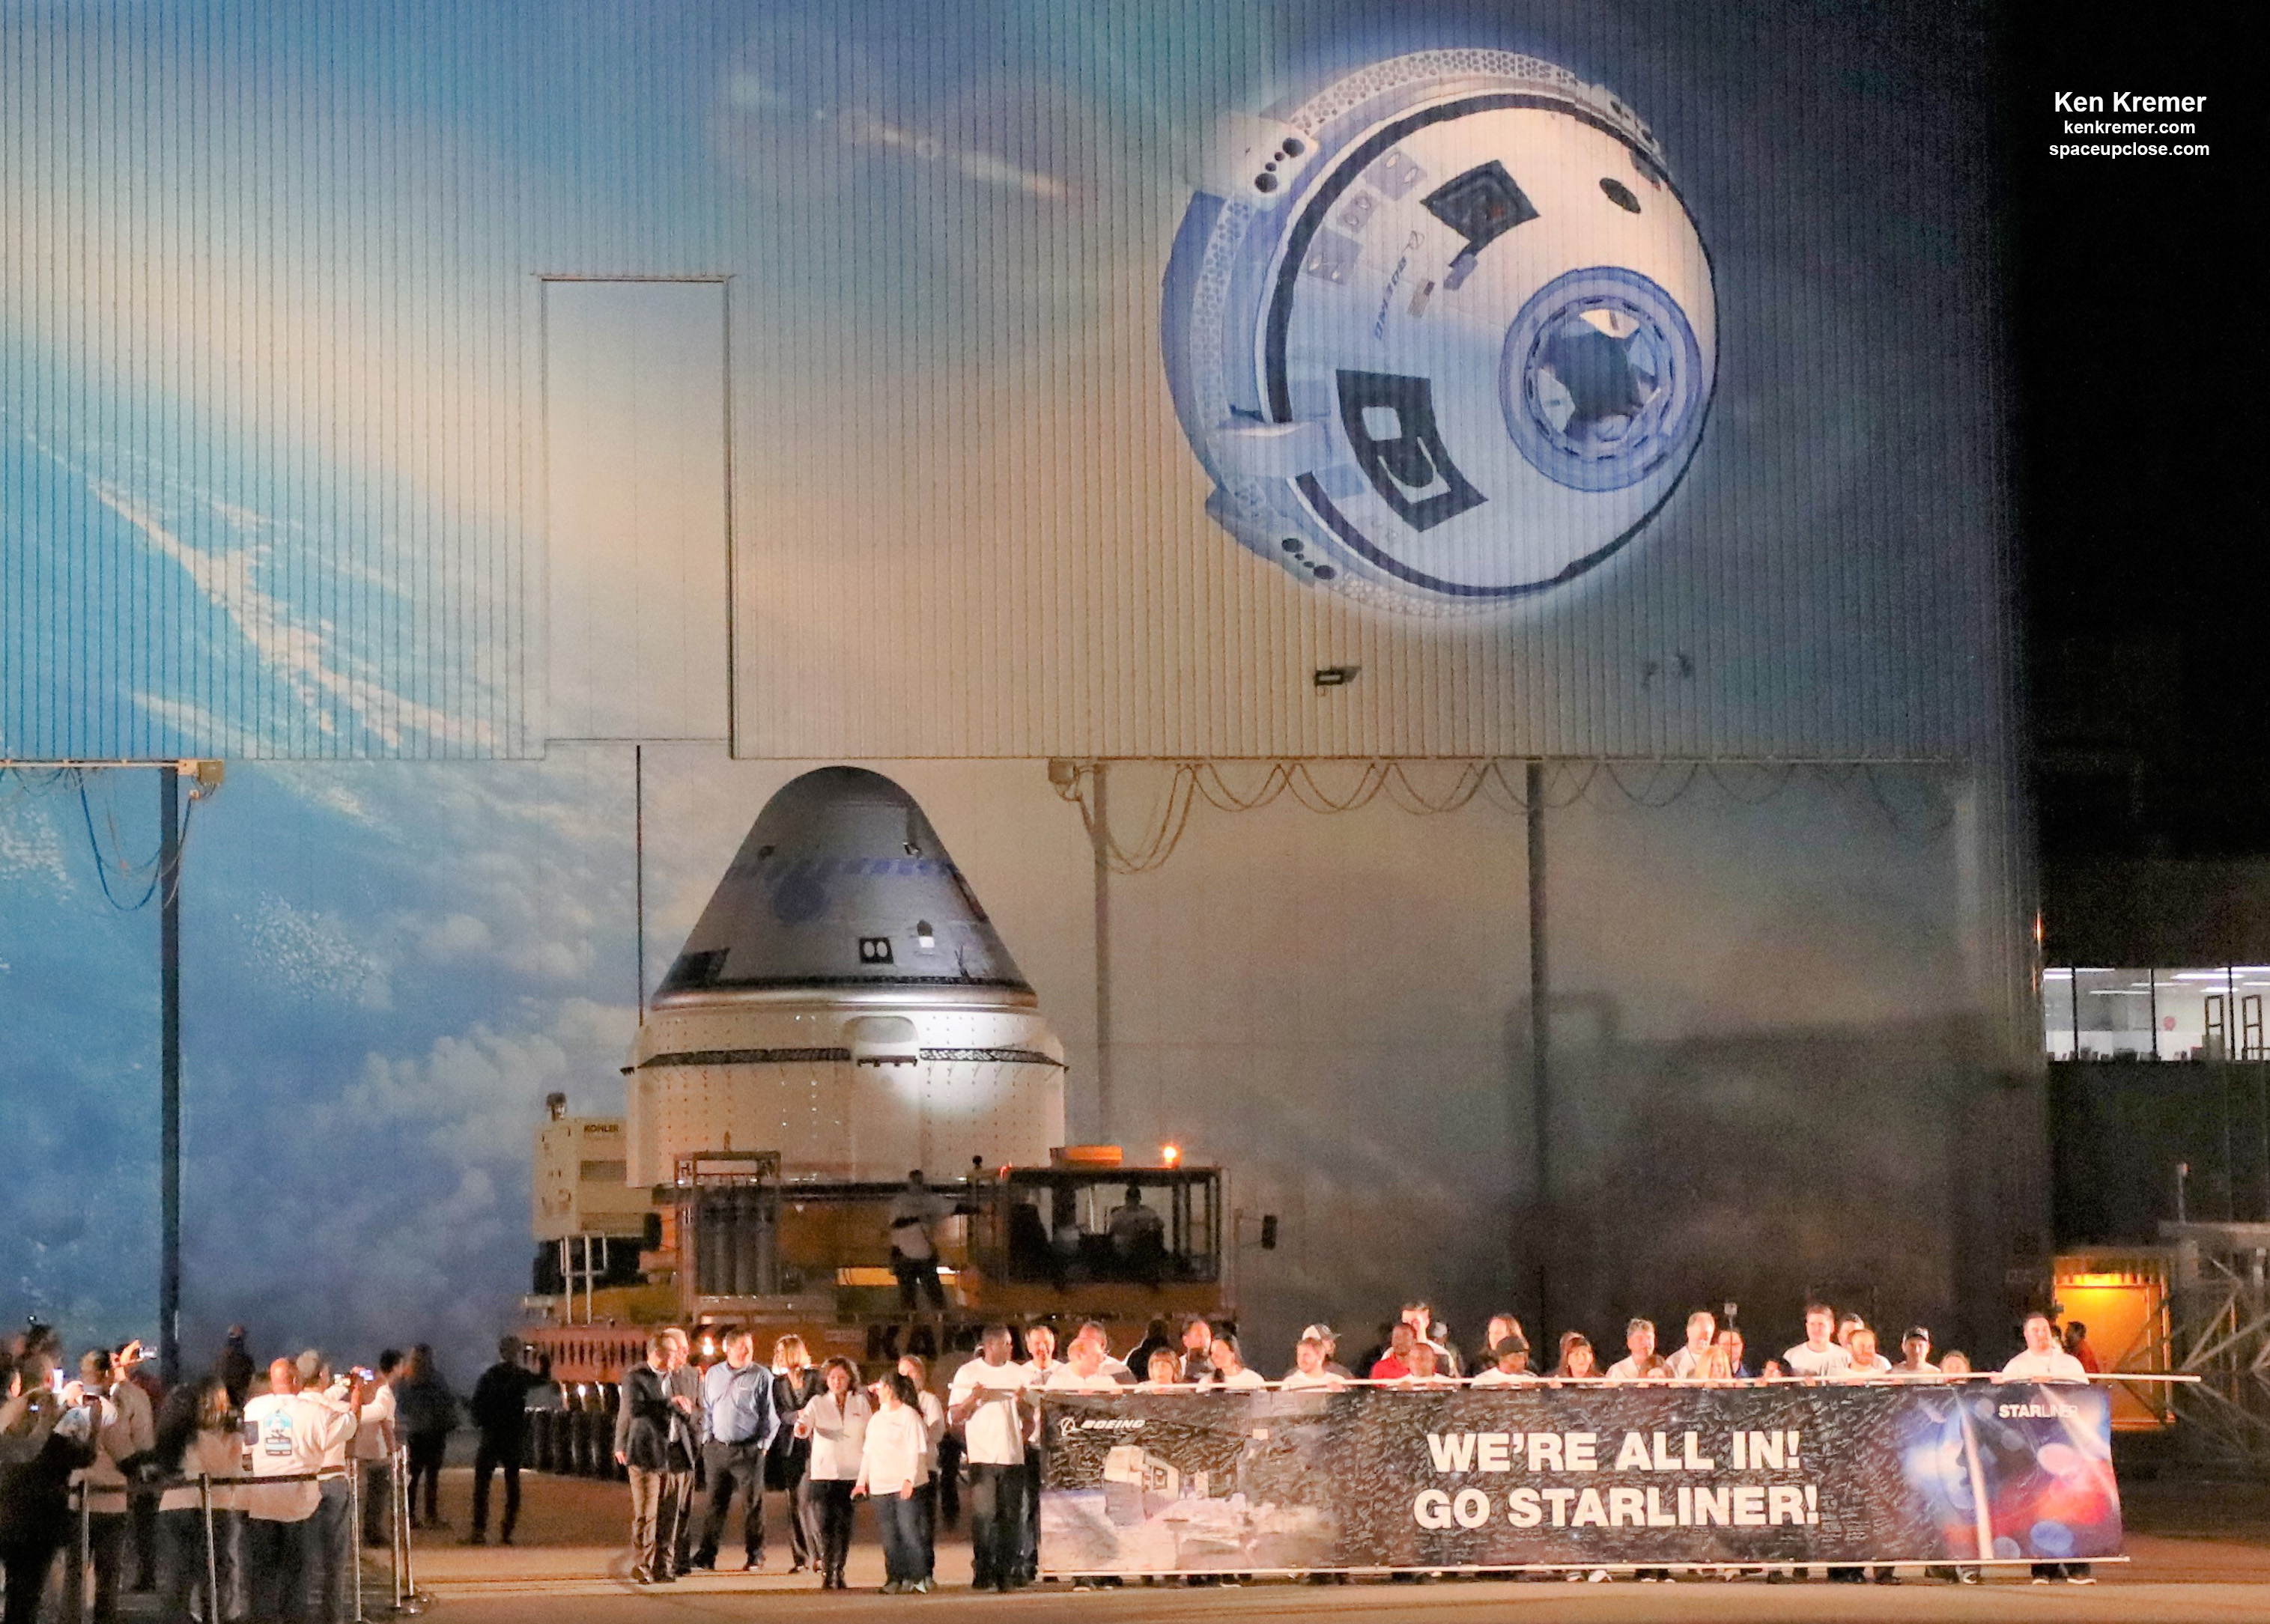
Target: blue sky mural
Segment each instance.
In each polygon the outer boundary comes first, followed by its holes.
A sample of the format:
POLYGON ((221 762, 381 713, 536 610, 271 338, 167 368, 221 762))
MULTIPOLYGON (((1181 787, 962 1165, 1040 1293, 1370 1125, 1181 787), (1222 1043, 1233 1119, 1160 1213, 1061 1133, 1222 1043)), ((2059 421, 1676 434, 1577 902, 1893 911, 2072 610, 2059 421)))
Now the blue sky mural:
MULTIPOLYGON (((190 1353, 240 1317, 272 1339, 482 1346, 525 1281, 528 1134, 545 1092, 608 1109, 636 1016, 631 748, 546 738, 542 276, 731 276, 740 741, 649 750, 647 965, 657 975, 787 759, 1047 755, 1049 741, 1288 708, 1265 684, 1333 660, 1427 673, 1431 636, 1482 677, 1411 680, 1340 753, 1498 750, 1495 716, 1521 714, 1646 753, 1696 739, 1740 749, 1999 761, 1994 707, 1970 702, 1992 646, 1999 496, 1975 126, 1979 19, 1890 7, 1747 19, 1666 4, 0 4, 0 758, 222 756, 228 784, 193 820, 185 883, 190 1353), (1723 313, 1721 400, 1689 491, 1646 556, 1562 621, 1426 633, 1323 610, 1210 528, 1156 360, 1159 280, 1207 125, 1385 54, 1465 42, 1535 51, 1628 97, 1667 144, 1714 256, 1723 313)), ((158 843, 151 775, 121 770, 67 782, 33 768, 0 776, 0 1311, 57 1316, 90 1339, 155 1330, 156 920, 106 898, 94 856, 145 864, 158 843)), ((1078 827, 1030 761, 998 818, 1080 864, 1078 827)))

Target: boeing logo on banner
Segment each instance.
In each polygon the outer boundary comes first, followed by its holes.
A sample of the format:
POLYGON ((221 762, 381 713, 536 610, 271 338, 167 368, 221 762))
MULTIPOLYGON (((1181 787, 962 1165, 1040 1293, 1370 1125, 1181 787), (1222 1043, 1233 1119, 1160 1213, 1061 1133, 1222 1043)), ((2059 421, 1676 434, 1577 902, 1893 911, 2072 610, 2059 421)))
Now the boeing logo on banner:
POLYGON ((1059 1420, 1058 1435, 1068 1438, 1087 1430, 1118 1431, 1140 1430, 1146 1424, 1143 1419, 1128 1417, 1083 1417, 1065 1416, 1059 1420))

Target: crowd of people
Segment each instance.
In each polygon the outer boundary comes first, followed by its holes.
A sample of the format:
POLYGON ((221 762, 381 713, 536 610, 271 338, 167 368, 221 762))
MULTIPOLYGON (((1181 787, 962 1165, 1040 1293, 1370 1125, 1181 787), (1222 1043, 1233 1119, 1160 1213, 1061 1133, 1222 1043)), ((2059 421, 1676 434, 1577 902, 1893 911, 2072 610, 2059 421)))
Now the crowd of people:
MULTIPOLYGON (((33 1324, 0 1352, 0 1624, 36 1624, 59 1557, 78 1545, 80 1499, 85 1501, 87 1561, 64 1561, 67 1611, 112 1624, 122 1590, 159 1591, 168 1620, 341 1624, 350 1617, 354 1539, 384 1546, 397 1449, 425 1494, 423 1516, 412 1502, 411 1526, 438 1526, 435 1484, 461 1408, 427 1346, 382 1353, 375 1367, 339 1369, 318 1349, 256 1366, 241 1327, 232 1328, 210 1368, 163 1388, 138 1342, 85 1352, 72 1377, 53 1328, 33 1324), (351 1516, 360 1490, 360 1531, 351 1516)), ((490 1479, 501 1468, 507 1485, 500 1535, 509 1544, 516 1516, 527 1393, 544 1379, 524 1367, 516 1339, 506 1339, 498 1361, 474 1388, 469 1410, 482 1438, 476 1465, 472 1542, 484 1539, 490 1479)))
MULTIPOLYGON (((634 1581, 648 1586, 712 1568, 736 1527, 746 1571, 766 1568, 766 1491, 787 1494, 789 1567, 842 1590, 858 1502, 870 1502, 885 1555, 886 1593, 933 1590, 938 1530, 968 1514, 976 1587, 1007 1591, 1034 1582, 1038 1556, 1039 1393, 1541 1383, 2082 1380, 2098 1368, 2084 1326, 2029 1315, 2021 1353, 1984 1374, 1918 1324, 1903 1331, 1895 1362, 1862 1316, 1809 1305, 1801 1342, 1756 1361, 1739 1328, 1697 1309, 1667 1355, 1650 1319, 1628 1323, 1622 1356, 1603 1368, 1589 1339, 1566 1331, 1544 1365, 1516 1316, 1493 1316, 1477 1346, 1462 1349, 1425 1302, 1413 1301, 1350 1363, 1329 1324, 1306 1326, 1279 1377, 1253 1368, 1233 1327, 1194 1316, 1176 1326, 1160 1319, 1123 1359, 1100 1322, 1081 1323, 1060 1348, 1055 1325, 990 1326, 937 1394, 926 1360, 912 1353, 867 1373, 842 1356, 815 1362, 800 1337, 778 1338, 763 1363, 752 1331, 727 1331, 703 1369, 685 1330, 658 1330, 621 1384, 612 1449, 630 1485, 634 1581)), ((382 1353, 375 1367, 336 1370, 319 1350, 271 1361, 261 1380, 238 1327, 208 1372, 161 1390, 138 1343, 86 1351, 69 1379, 55 1332, 34 1325, 0 1355, 0 1561, 6 1624, 34 1624, 57 1557, 78 1538, 74 1489, 86 1496, 88 1562, 65 1564, 76 1584, 91 1576, 93 1624, 112 1624, 121 1588, 162 1591, 170 1618, 207 1618, 206 1506, 211 1507, 219 1620, 342 1624, 353 1547, 349 1474, 360 1472, 361 1539, 383 1545, 397 1450, 407 1465, 409 1526, 441 1529, 437 1485, 449 1437, 466 1415, 478 1432, 468 1544, 486 1543, 493 1478, 505 1481, 498 1539, 514 1540, 530 1393, 545 1383, 510 1336, 462 1405, 425 1346, 382 1353)), ((2087 1564, 2044 1564, 2034 1577, 2088 1583, 2087 1564)), ((1831 1579, 1861 1580, 1860 1568, 1831 1568, 1831 1579)))

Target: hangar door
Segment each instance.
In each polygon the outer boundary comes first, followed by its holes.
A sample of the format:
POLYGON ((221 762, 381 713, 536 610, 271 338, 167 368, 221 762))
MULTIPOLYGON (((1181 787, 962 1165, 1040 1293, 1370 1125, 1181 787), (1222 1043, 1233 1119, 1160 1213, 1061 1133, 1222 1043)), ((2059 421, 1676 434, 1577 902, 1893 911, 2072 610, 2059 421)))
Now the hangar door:
POLYGON ((554 740, 725 739, 729 735, 729 402, 727 285, 722 280, 603 280, 545 278, 543 286, 548 633, 548 738, 554 740))

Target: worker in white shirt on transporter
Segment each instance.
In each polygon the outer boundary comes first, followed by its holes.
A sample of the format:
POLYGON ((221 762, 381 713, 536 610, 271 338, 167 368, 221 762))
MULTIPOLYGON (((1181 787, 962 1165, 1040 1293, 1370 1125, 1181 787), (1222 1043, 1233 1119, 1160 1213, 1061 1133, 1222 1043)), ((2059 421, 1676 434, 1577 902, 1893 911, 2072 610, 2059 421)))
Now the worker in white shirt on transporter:
POLYGON ((1157 1287, 1163 1276, 1167 1261, 1164 1242, 1165 1227, 1162 1215, 1143 1203, 1140 1187, 1131 1184, 1125 1188, 1124 1204, 1110 1213, 1109 1234, 1115 1267, 1120 1276, 1157 1287))
POLYGON ((930 1591, 933 1583, 924 1544, 921 1510, 917 1502, 927 1445, 915 1383, 906 1373, 894 1368, 874 1386, 880 1407, 864 1426, 858 1472, 851 1490, 852 1497, 872 1497, 886 1564, 885 1594, 930 1591))
POLYGON ((1010 1361, 1012 1338, 1008 1326, 995 1324, 983 1332, 980 1356, 965 1363, 951 1380, 947 1407, 948 1423, 963 1429, 971 1484, 970 1515, 975 1588, 1007 1591, 1022 1583, 1015 1567, 1027 1498, 1032 1492, 1025 1465, 1029 1371, 1010 1361))
POLYGON ((1833 1339, 1836 1325, 1836 1311, 1828 1304, 1812 1303, 1805 1310, 1806 1340, 1786 1351, 1780 1361, 1790 1376, 1812 1378, 1832 1377, 1841 1373, 1851 1362, 1850 1353, 1833 1339))
POLYGON ((943 1311, 946 1305, 938 1271, 934 1231, 953 1213, 950 1205, 927 1188, 921 1168, 909 1172, 906 1186, 896 1194, 888 1212, 887 1229, 893 1270, 897 1279, 902 1312, 916 1313, 920 1296, 932 1310, 943 1311))
MULTIPOLYGON (((2078 1360, 2059 1346, 2051 1318, 2043 1312, 2029 1313, 2021 1325, 2026 1346, 2003 1367, 2000 1379, 2036 1382, 2087 1382, 2088 1374, 2078 1360)), ((2036 1583, 2044 1583, 2061 1576, 2074 1584, 2094 1583, 2088 1562, 2046 1562, 2033 1564, 2032 1577, 2036 1583)))

